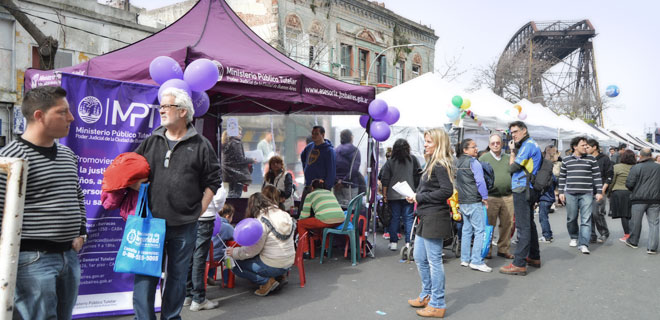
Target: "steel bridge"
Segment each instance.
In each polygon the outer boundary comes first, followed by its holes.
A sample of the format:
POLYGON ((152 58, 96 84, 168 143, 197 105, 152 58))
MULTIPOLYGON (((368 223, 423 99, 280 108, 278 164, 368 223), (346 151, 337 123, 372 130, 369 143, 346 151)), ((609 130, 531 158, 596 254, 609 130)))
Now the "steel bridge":
POLYGON ((599 93, 593 42, 596 32, 589 20, 575 21, 530 22, 520 28, 508 43, 499 59, 495 73, 495 93, 513 101, 524 98, 536 103, 540 103, 558 113, 595 121, 602 124, 602 102, 599 93))

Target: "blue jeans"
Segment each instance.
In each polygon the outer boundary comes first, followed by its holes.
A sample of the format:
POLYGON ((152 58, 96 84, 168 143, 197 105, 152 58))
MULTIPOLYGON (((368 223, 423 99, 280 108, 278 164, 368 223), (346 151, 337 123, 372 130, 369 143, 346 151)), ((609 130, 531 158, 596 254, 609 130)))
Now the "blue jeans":
POLYGON ((232 270, 235 275, 248 280, 259 285, 263 285, 267 283, 269 279, 280 276, 287 272, 288 268, 277 268, 269 266, 262 262, 259 256, 258 256, 245 260, 235 260, 236 263, 242 270, 235 266, 232 270))
POLYGON ((539 219, 542 230, 542 234, 545 239, 552 239, 553 237, 548 215, 553 202, 541 201, 539 203, 539 219))
POLYGON ((425 296, 430 296, 429 305, 435 308, 446 308, 445 297, 445 276, 442 258, 443 244, 443 239, 430 239, 424 238, 418 235, 415 240, 414 253, 414 257, 422 283, 422 290, 419 296, 422 300, 425 296))
MULTIPOLYGON (((71 319, 74 306, 77 298, 81 272, 78 256, 74 250, 71 249, 60 253, 49 253, 41 251, 23 251, 19 254, 14 302, 15 301, 14 318, 31 319, 71 319)), ((4 260, 10 257, 3 257, 4 260)))
POLYGON ((399 230, 401 219, 404 223, 405 233, 405 242, 408 243, 410 242, 410 234, 413 223, 414 218, 413 214, 414 204, 409 203, 405 200, 392 200, 388 201, 392 214, 391 222, 389 228, 390 238, 390 242, 398 242, 398 236, 397 234, 399 230))
POLYGON ((569 235, 571 239, 578 239, 578 246, 588 246, 591 234, 592 205, 593 201, 593 194, 589 193, 583 194, 569 194, 565 194, 566 200, 567 222, 567 227, 569 235), (577 220, 579 210, 580 221, 579 228, 577 220))
POLYGON ((214 220, 208 221, 198 221, 198 225, 196 241, 191 263, 188 274, 186 290, 186 297, 192 297, 194 302, 201 303, 206 299, 206 290, 204 286, 206 262, 209 252, 211 242, 211 238, 214 227, 214 220))
POLYGON ((515 224, 518 240, 512 264, 518 267, 526 267, 526 258, 534 259, 536 260, 540 259, 540 254, 537 229, 534 220, 534 206, 537 196, 536 192, 530 188, 529 193, 529 200, 525 192, 519 193, 513 193, 515 224))
MULTIPOLYGON (((174 319, 181 319, 180 314, 185 297, 186 291, 186 282, 192 255, 195 245, 197 233, 197 222, 178 226, 167 226, 166 231, 164 249, 167 260, 167 275, 165 288, 162 299, 161 315, 161 319, 167 320, 174 319)), ((135 319, 141 320, 146 319, 155 320, 156 316, 154 310, 156 288, 160 278, 136 274, 134 279, 133 306, 135 313, 135 319)))
POLYGON ((467 204, 459 203, 459 207, 463 218, 462 236, 461 247, 461 262, 469 262, 475 265, 480 265, 484 263, 483 257, 481 255, 483 244, 485 228, 485 215, 482 202, 477 203, 467 204), (471 240, 474 234, 474 240, 472 244, 472 250, 470 250, 471 240))

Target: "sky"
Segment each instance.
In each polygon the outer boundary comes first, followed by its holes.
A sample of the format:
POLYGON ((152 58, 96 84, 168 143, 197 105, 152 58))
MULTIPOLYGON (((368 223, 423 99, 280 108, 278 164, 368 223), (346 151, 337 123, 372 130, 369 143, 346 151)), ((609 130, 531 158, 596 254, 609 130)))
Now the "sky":
MULTIPOLYGON (((501 1, 481 0, 459 1, 437 0, 377 0, 385 3, 386 8, 411 20, 432 27, 439 38, 436 44, 436 70, 447 59, 459 58, 458 68, 466 72, 455 81, 465 88, 470 87, 476 70, 485 66, 497 59, 512 36, 524 25, 530 21, 580 20, 589 18, 598 35, 593 39, 600 92, 604 94, 606 86, 615 85, 620 88, 620 95, 611 100, 615 108, 605 111, 605 124, 607 128, 623 130, 641 137, 648 128, 660 126, 660 103, 657 99, 660 95, 660 59, 655 56, 660 50, 660 26, 654 21, 660 9, 660 1, 571 0, 533 1, 509 0, 501 1)), ((130 0, 135 5, 151 9, 175 3, 182 0, 130 0)))

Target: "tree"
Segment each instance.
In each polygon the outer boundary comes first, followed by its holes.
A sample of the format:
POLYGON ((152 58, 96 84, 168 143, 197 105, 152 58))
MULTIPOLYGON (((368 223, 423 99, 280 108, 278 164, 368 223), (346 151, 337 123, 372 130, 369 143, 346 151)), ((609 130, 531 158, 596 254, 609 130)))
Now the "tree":
POLYGON ((40 65, 43 70, 52 70, 54 67, 55 58, 58 47, 58 41, 53 38, 42 33, 40 29, 30 20, 12 0, 0 0, 0 5, 8 10, 21 25, 34 39, 39 45, 38 49, 40 60, 40 65))

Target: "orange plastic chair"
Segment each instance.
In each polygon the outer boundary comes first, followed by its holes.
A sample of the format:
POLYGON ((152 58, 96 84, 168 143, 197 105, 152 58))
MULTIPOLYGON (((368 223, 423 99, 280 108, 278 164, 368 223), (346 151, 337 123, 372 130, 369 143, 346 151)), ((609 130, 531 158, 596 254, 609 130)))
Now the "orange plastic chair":
POLYGON ((301 243, 303 243, 308 240, 309 236, 309 233, 305 233, 302 237, 300 237, 298 241, 299 245, 296 249, 294 264, 298 269, 299 276, 300 280, 300 287, 303 288, 306 282, 305 272, 304 267, 304 261, 303 254, 304 252, 302 248, 303 247, 301 243))
MULTIPOLYGON (((213 244, 211 241, 209 252, 209 256, 206 263, 205 271, 205 275, 207 275, 211 268, 219 268, 222 275, 225 268, 224 260, 218 261, 213 261, 213 255, 214 251, 213 244)), ((234 288, 235 276, 231 269, 228 269, 228 278, 227 285, 224 284, 224 278, 221 282, 221 287, 234 288)), ((233 241, 226 241, 227 246, 233 246, 231 245, 239 246, 233 241)), ((207 276, 205 276, 204 279, 204 286, 206 290, 207 284, 207 276)), ((214 280, 216 280, 217 272, 214 276, 214 280)))

